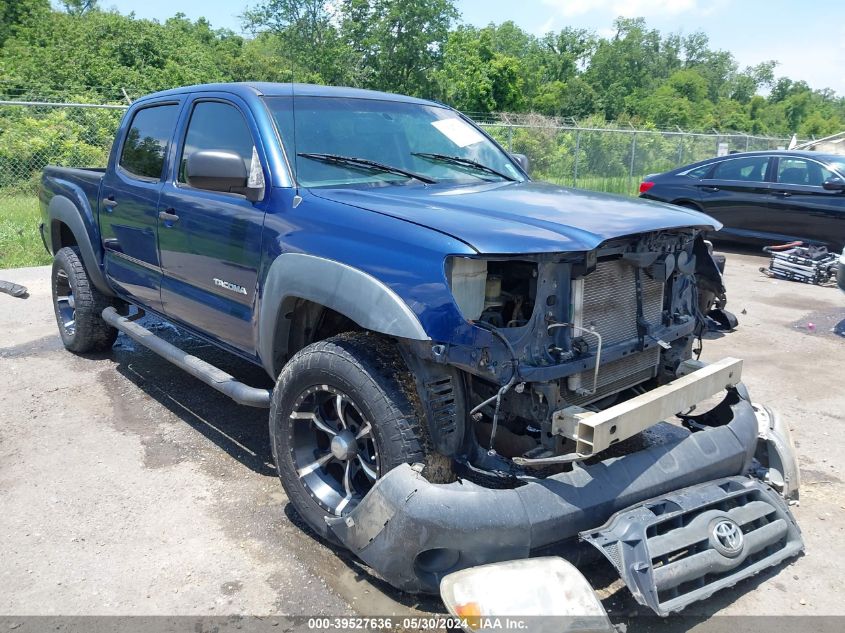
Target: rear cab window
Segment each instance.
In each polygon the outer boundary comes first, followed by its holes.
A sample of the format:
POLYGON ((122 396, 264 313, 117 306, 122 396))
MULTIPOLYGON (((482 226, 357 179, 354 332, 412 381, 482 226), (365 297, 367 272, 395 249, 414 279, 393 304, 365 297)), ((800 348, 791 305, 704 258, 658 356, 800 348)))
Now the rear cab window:
POLYGON ((164 104, 142 108, 135 113, 125 138, 118 164, 122 171, 131 177, 142 180, 159 180, 162 174, 168 145, 174 130, 179 110, 178 104, 164 104))

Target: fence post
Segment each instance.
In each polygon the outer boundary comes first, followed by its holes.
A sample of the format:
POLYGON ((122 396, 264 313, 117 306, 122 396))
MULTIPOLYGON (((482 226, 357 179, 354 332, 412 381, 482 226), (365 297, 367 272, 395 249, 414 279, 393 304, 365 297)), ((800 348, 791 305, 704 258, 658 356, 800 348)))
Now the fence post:
POLYGON ((631 150, 630 171, 630 179, 633 180, 634 174, 634 164, 636 149, 636 131, 632 135, 632 146, 631 150))
POLYGON ((511 152, 513 151, 512 143, 513 139, 513 126, 509 124, 508 129, 508 151, 511 152))
POLYGON ((580 148, 581 132, 579 129, 576 134, 575 155, 574 167, 573 180, 573 187, 577 187, 578 170, 579 162, 580 148))

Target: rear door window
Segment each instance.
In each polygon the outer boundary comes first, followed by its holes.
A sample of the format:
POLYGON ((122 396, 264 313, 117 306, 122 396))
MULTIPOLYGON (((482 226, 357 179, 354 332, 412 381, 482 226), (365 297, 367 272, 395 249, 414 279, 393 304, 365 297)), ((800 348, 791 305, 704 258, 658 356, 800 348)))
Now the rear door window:
POLYGON ((726 160, 717 164, 711 177, 712 179, 723 180, 751 182, 764 182, 770 159, 768 156, 753 156, 751 157, 738 158, 726 160))
POLYGON ((174 129, 179 109, 177 103, 145 108, 135 113, 122 148, 119 165, 128 175, 145 180, 158 180, 161 176, 168 144, 174 129))

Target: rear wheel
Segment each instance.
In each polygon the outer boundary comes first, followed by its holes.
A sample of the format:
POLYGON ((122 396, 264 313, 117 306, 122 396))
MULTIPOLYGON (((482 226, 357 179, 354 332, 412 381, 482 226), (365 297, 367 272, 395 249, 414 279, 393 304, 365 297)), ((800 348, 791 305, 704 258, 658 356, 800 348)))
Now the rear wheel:
POLYGON ((333 539, 325 521, 326 517, 344 515, 352 511, 380 476, 402 463, 424 462, 429 451, 421 422, 423 418, 411 377, 394 345, 372 333, 357 332, 344 334, 309 345, 294 355, 281 372, 273 396, 270 414, 270 430, 274 456, 281 481, 294 508, 313 530, 323 537, 333 539))
POLYGON ((54 259, 52 271, 52 294, 55 314, 61 338, 66 349, 76 353, 103 351, 112 346, 118 334, 117 330, 106 323, 101 316, 102 310, 113 304, 112 300, 101 293, 93 286, 81 260, 78 250, 73 247, 64 247, 57 252, 54 259))

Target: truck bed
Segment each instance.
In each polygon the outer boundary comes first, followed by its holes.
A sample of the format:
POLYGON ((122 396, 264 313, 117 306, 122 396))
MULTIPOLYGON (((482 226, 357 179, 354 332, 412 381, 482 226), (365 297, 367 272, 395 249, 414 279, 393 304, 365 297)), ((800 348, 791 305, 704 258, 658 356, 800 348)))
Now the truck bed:
POLYGON ((43 191, 48 195, 47 201, 60 189, 65 189, 77 187, 85 195, 92 215, 96 216, 100 185, 107 168, 92 167, 88 168, 74 168, 49 165, 43 169, 42 181, 43 191))
POLYGON ((87 168, 74 168, 48 165, 43 170, 39 195, 43 226, 42 233, 45 243, 50 251, 52 225, 48 220, 48 209, 54 197, 58 195, 70 199, 77 208, 85 227, 86 234, 90 236, 96 235, 99 240, 99 233, 95 230, 98 225, 98 203, 101 183, 105 173, 106 169, 97 167, 87 168))

